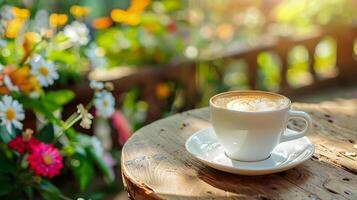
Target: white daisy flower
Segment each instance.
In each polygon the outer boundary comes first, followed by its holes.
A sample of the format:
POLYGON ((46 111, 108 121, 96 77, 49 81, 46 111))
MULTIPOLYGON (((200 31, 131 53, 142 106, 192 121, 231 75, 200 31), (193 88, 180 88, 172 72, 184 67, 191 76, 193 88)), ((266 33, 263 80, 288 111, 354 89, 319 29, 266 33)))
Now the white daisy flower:
POLYGON ((10 91, 14 91, 18 92, 19 90, 19 88, 15 85, 13 84, 10 77, 6 75, 5 75, 3 80, 5 85, 8 89, 10 91))
POLYGON ((113 96, 110 92, 106 91, 101 91, 103 92, 99 92, 95 93, 95 96, 94 103, 97 113, 98 116, 106 118, 111 117, 115 110, 114 105, 115 107, 115 100, 113 96))
POLYGON ((12 131, 12 126, 16 127, 14 128, 22 129, 23 125, 20 121, 24 120, 25 117, 23 107, 17 100, 13 100, 12 96, 5 95, 0 102, 0 113, 1 125, 5 125, 6 128, 9 133, 13 132, 12 131))
POLYGON ((97 68, 101 68, 106 66, 107 62, 105 58, 104 59, 105 52, 103 48, 99 47, 94 43, 92 43, 89 47, 85 52, 85 53, 88 58, 90 62, 90 64, 93 69, 97 68))
MULTIPOLYGON (((2 48, 6 46, 7 45, 7 41, 3 39, 0 39, 0 47, 2 48)), ((0 31, 1 34, 1 30, 0 31)), ((1 29, 1 26, 0 28, 1 29)))
POLYGON ((0 7, 0 34, 4 34, 5 31, 7 26, 7 22, 15 18, 14 17, 12 10, 12 7, 7 5, 0 7))
POLYGON ((96 154, 101 157, 102 157, 104 153, 104 149, 102 143, 98 138, 99 137, 93 136, 92 135, 91 140, 93 149, 95 154, 96 154))
POLYGON ((6 6, 2 6, 0 10, 1 11, 0 14, 1 20, 9 21, 10 20, 14 19, 15 17, 12 11, 12 7, 8 5, 4 5, 6 6))
POLYGON ((104 84, 101 82, 93 80, 91 80, 90 83, 90 85, 89 85, 91 89, 96 90, 102 90, 104 88, 104 84))
POLYGON ((53 84, 55 82, 53 81, 59 78, 59 76, 57 70, 53 63, 47 62, 40 56, 35 56, 35 58, 30 61, 30 64, 32 68, 31 71, 32 75, 34 75, 40 84, 42 86, 46 87, 53 84))
POLYGON ((89 30, 86 25, 80 22, 76 21, 75 21, 68 25, 64 28, 64 35, 68 37, 73 43, 78 43, 81 45, 86 45, 89 41, 89 30))

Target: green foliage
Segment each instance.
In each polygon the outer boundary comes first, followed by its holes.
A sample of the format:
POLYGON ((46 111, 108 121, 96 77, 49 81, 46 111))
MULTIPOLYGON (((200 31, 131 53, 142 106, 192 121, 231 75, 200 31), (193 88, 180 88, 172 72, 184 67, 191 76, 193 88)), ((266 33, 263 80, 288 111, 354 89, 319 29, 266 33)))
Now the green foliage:
POLYGON ((6 175, 2 174, 0 174, 0 196, 2 196, 7 194, 11 192, 14 188, 13 179, 10 177, 6 175))
POLYGON ((108 183, 112 183, 114 180, 114 176, 110 171, 110 170, 108 166, 104 161, 103 159, 103 155, 96 152, 95 152, 94 148, 88 148, 88 152, 90 156, 93 161, 98 167, 103 174, 106 182, 108 183))
POLYGON ((91 137, 86 135, 76 135, 76 138, 70 146, 65 147, 66 152, 70 154, 69 162, 68 163, 74 174, 79 183, 80 188, 82 192, 90 185, 94 175, 95 170, 94 166, 97 166, 104 176, 105 182, 109 183, 113 182, 114 178, 113 174, 111 174, 110 170, 103 160, 103 150, 101 146, 96 146, 101 144, 95 144, 95 140, 91 137))
POLYGON ((308 52, 306 48, 302 46, 296 46, 289 52, 288 61, 288 65, 287 79, 290 85, 294 87, 296 87, 300 86, 307 85, 312 82, 312 77, 309 71, 309 56, 308 52))
POLYGON ((63 122, 55 116, 54 116, 53 112, 60 109, 74 97, 74 93, 72 91, 66 90, 57 90, 59 91, 49 92, 43 95, 38 99, 34 99, 22 94, 16 94, 14 95, 25 108, 30 109, 31 109, 37 113, 44 115, 44 117, 52 123, 53 123, 61 127, 63 126, 63 122))
POLYGON ((5 126, 6 125, 0 125, 0 140, 5 143, 8 143, 11 139, 15 137, 15 135, 8 132, 8 131, 5 126))
POLYGON ((173 60, 182 58, 182 53, 184 45, 183 39, 176 35, 169 33, 166 29, 165 21, 155 13, 151 12, 145 12, 142 16, 142 26, 136 27, 127 27, 120 29, 114 27, 98 32, 96 39, 97 43, 106 50, 106 55, 109 60, 109 66, 133 65, 162 64, 172 62, 173 60))
POLYGON ((46 180, 41 180, 41 181, 38 187, 38 190, 44 199, 49 200, 70 200, 70 198, 66 197, 61 193, 59 189, 50 182, 46 180))
POLYGON ((52 143, 54 139, 54 129, 53 124, 49 123, 47 123, 39 132, 37 135, 37 138, 42 141, 46 143, 52 143))
POLYGON ((264 90, 271 90, 275 91, 279 89, 280 79, 281 81, 280 72, 280 68, 279 61, 277 57, 277 55, 273 54, 270 52, 263 52, 258 55, 257 62, 259 66, 258 77, 258 87, 264 90))
POLYGON ((75 176, 79 182, 80 189, 83 191, 85 189, 89 186, 93 178, 94 172, 93 164, 91 160, 87 158, 89 157, 88 156, 86 152, 82 152, 84 153, 75 153, 72 157, 72 168, 75 176))
POLYGON ((72 91, 68 90, 57 90, 55 91, 50 91, 44 94, 43 98, 42 96, 42 101, 47 103, 50 110, 50 111, 54 111, 61 108, 73 99, 75 95, 72 91))
POLYGON ((324 25, 328 24, 339 23, 351 23, 356 16, 356 13, 354 9, 353 2, 348 0, 335 0, 331 1, 309 0, 302 0, 298 1, 292 0, 287 0, 282 2, 274 8, 273 15, 279 23, 288 24, 292 25, 292 28, 306 28, 315 24, 316 23, 324 25))
POLYGON ((224 71, 224 76, 223 80, 226 86, 227 85, 230 89, 231 90, 244 89, 248 89, 247 86, 249 85, 248 82, 248 78, 247 76, 248 72, 248 68, 247 63, 246 63, 242 60, 235 60, 231 59, 233 60, 227 60, 224 65, 227 67, 224 71))
POLYGON ((136 129, 142 126, 146 117, 147 111, 149 107, 148 106, 147 102, 143 101, 140 100, 140 90, 137 88, 130 88, 126 93, 124 97, 122 110, 125 115, 132 124, 135 130, 136 129))
POLYGON ((336 71, 336 53, 337 45, 335 40, 330 37, 326 37, 318 44, 316 48, 315 59, 315 64, 314 68, 318 76, 322 78, 331 76, 332 74, 333 76, 336 71))
POLYGON ((65 63, 71 65, 73 65, 77 63, 77 56, 71 52, 59 50, 54 50, 50 52, 48 56, 48 59, 52 59, 51 60, 60 62, 65 63))
MULTIPOLYGON (((15 168, 13 167, 16 163, 5 155, 6 154, 0 154, 0 174, 7 174, 7 173, 11 174, 15 174, 16 172, 15 168)), ((1 180, 0 182, 1 184, 1 180)))

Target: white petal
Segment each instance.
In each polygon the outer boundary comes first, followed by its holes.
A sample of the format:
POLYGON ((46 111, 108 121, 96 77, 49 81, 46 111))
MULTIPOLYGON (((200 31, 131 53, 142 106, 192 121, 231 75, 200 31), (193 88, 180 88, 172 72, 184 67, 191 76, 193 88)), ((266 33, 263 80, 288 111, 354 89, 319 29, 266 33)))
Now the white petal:
POLYGON ((17 120, 13 120, 12 123, 16 128, 21 129, 22 129, 23 125, 22 123, 17 120))
POLYGON ((25 116, 24 113, 17 113, 16 115, 16 119, 21 120, 21 121, 24 120, 25 116))
POLYGON ((5 123, 7 131, 10 133, 12 133, 12 127, 10 122, 6 122, 8 123, 5 123))

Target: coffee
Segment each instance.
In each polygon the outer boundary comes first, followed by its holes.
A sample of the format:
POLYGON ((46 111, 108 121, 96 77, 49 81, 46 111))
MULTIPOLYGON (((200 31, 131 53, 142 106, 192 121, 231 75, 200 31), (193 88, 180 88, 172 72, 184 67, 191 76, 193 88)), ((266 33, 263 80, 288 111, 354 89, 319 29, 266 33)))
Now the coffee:
POLYGON ((288 105, 290 101, 286 97, 279 95, 271 93, 264 92, 260 92, 254 91, 256 92, 245 91, 247 92, 233 92, 223 93, 213 98, 212 101, 216 106, 224 108, 231 110, 250 112, 269 111, 282 109, 288 105))
POLYGON ((248 90, 243 91, 236 91, 226 92, 213 96, 210 100, 210 108, 211 120, 214 131, 227 156, 232 159, 242 161, 258 161, 267 159, 273 150, 279 143, 303 137, 311 129, 311 119, 307 113, 290 109, 290 100, 282 95, 269 92, 248 90), (287 124, 288 120, 294 118, 298 118, 306 121, 306 126, 303 131, 299 132, 287 129, 287 124))

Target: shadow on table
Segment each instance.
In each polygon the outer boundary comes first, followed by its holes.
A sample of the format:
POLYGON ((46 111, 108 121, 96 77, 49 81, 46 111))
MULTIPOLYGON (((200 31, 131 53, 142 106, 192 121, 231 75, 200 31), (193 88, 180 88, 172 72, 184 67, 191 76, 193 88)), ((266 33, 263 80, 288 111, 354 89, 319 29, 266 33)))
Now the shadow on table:
POLYGON ((267 199, 280 199, 286 197, 288 193, 291 194, 298 192, 302 189, 298 185, 304 185, 310 177, 310 174, 305 174, 302 172, 306 171, 303 165, 283 172, 267 175, 253 176, 249 176, 237 175, 224 172, 208 167, 202 169, 198 171, 198 176, 201 180, 214 187, 228 192, 233 193, 232 196, 240 194, 240 195, 245 194, 245 196, 250 198, 267 199))

